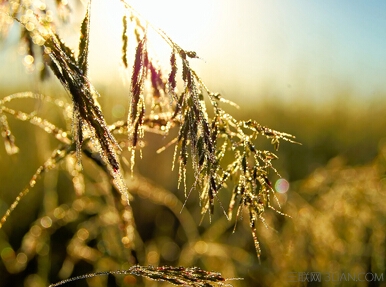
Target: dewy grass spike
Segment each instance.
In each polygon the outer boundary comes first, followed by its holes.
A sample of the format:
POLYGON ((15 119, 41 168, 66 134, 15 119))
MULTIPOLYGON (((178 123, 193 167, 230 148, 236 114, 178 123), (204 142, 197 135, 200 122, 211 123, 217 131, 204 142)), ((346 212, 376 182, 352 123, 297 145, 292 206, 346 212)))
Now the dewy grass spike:
MULTIPOLYGON (((38 126, 61 142, 48 160, 38 168, 27 187, 20 193, 1 219, 0 228, 4 225, 12 212, 22 212, 16 208, 26 197, 41 176, 51 170, 64 167, 62 162, 73 161, 69 171, 76 191, 79 184, 85 186, 84 202, 77 199, 70 205, 59 205, 34 223, 24 240, 35 240, 48 244, 48 238, 58 230, 57 224, 64 226, 79 220, 79 224, 68 248, 68 254, 57 278, 70 275, 76 261, 82 259, 92 264, 108 254, 103 252, 107 247, 101 246, 120 237, 117 244, 123 249, 111 255, 110 262, 138 262, 135 252, 138 242, 132 209, 129 203, 133 193, 130 189, 131 176, 135 176, 134 163, 137 152, 141 152, 145 132, 161 131, 165 137, 176 128, 177 134, 168 145, 176 145, 175 159, 179 167, 178 186, 181 181, 187 197, 188 170, 192 170, 195 179, 190 190, 198 189, 202 214, 212 216, 217 201, 229 221, 235 208, 237 222, 244 209, 249 214, 252 237, 259 258, 261 253, 256 226, 259 221, 265 224, 264 213, 267 207, 282 215, 286 215, 272 206, 270 194, 273 190, 269 180, 270 172, 278 174, 272 163, 277 157, 272 151, 259 150, 254 142, 259 137, 269 138, 277 151, 280 141, 295 142, 292 135, 267 128, 252 120, 238 121, 221 107, 221 103, 233 104, 210 90, 191 67, 190 62, 198 58, 195 52, 183 49, 161 30, 156 28, 138 14, 131 5, 123 1, 126 12, 122 22, 123 26, 122 43, 122 64, 127 70, 130 66, 127 54, 130 34, 129 29, 133 28, 136 44, 131 80, 128 117, 108 125, 98 100, 99 94, 88 77, 91 21, 98 21, 90 16, 92 1, 88 2, 84 18, 81 23, 78 55, 61 39, 56 29, 67 17, 57 20, 42 2, 22 1, 18 3, 11 1, 1 1, 1 12, 18 24, 23 31, 22 38, 27 40, 30 46, 26 53, 33 59, 41 59, 44 67, 48 67, 70 96, 72 104, 72 115, 64 120, 71 122, 72 130, 67 130, 56 126, 35 113, 30 114, 8 107, 9 102, 14 99, 34 98, 49 103, 54 101, 55 95, 41 96, 30 92, 12 95, 0 100, 0 123, 6 150, 10 156, 18 152, 17 139, 11 131, 7 118, 12 117, 38 126), (148 42, 147 29, 154 29, 170 47, 169 72, 165 74, 147 48, 148 42), (103 200, 94 197, 95 190, 87 195, 87 187, 92 184, 79 182, 96 180, 85 176, 80 178, 79 174, 89 168, 95 169, 111 188, 104 191, 101 196, 103 200), (118 237, 98 239, 97 230, 104 228, 113 228, 114 223, 120 227, 114 230, 118 237), (131 161, 129 171, 125 170, 121 163, 125 150, 131 151, 131 161), (222 203, 223 195, 229 196, 230 203, 226 213, 222 203), (85 159, 82 155, 88 159, 83 171, 73 167, 82 164, 85 159), (93 235, 99 241, 98 248, 90 245, 93 235), (182 91, 178 91, 178 82, 182 87, 182 91), (93 210, 92 203, 100 208, 93 210), (87 219, 81 224, 82 215, 87 219), (182 68, 177 69, 179 61, 182 68), (145 89, 146 83, 151 89, 145 89), (126 138, 117 137, 126 134, 126 138)), ((203 270, 197 267, 157 267, 133 265, 125 271, 110 271, 93 273, 64 280, 49 286, 60 286, 75 280, 104 275, 131 274, 183 286, 226 286, 225 279, 220 274, 203 270)), ((40 255, 37 246, 24 246, 18 251, 19 261, 5 264, 13 273, 26 267, 29 261, 40 255)), ((59 17, 64 10, 71 14, 67 1, 56 1, 56 7, 59 17)), ((6 23, 2 23, 2 31, 7 32, 6 23)))

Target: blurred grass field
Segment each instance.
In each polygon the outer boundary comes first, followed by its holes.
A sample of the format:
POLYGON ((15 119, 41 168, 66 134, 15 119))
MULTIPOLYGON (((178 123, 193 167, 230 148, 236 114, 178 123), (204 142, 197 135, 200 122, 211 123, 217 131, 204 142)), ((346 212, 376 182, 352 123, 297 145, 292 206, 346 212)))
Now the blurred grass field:
MULTIPOLYGON (((259 224, 259 238, 262 250, 260 265, 255 252, 247 214, 238 223, 234 234, 234 221, 227 222, 218 203, 211 224, 206 216, 200 226, 201 217, 195 190, 190 196, 182 213, 179 208, 185 201, 183 190, 177 190, 177 171, 171 171, 173 148, 158 155, 155 150, 168 142, 160 136, 148 135, 142 159, 137 161, 135 171, 149 180, 128 179, 128 185, 133 191, 132 207, 141 244, 137 245, 140 263, 195 266, 220 272, 226 277, 241 277, 245 280, 229 282, 235 286, 386 286, 386 200, 386 95, 378 99, 364 100, 353 99, 348 93, 336 94, 335 101, 319 104, 305 100, 281 101, 275 98, 248 102, 238 110, 229 108, 236 118, 252 119, 273 129, 293 134, 302 145, 281 143, 276 164, 278 171, 291 184, 287 193, 277 195, 282 207, 281 211, 293 218, 283 216, 269 209, 265 214, 268 229, 263 223, 259 224), (306 273, 321 274, 321 281, 317 280, 303 279, 306 273), (357 277, 366 273, 382 275, 383 281, 373 277, 357 277), (328 280, 328 274, 334 274, 336 281, 328 280), (347 275, 365 280, 355 281, 347 275)), ((35 257, 22 269, 17 268, 25 258, 17 252, 34 222, 61 203, 73 202, 77 199, 70 176, 63 170, 64 163, 42 177, 28 195, 24 198, 0 231, 0 286, 43 286, 46 279, 57 281, 64 260, 71 251, 68 246, 74 231, 86 221, 101 217, 100 211, 79 212, 79 216, 37 243, 41 244, 35 257)), ((4 147, 0 147, 0 211, 2 215, 27 184, 35 171, 49 156, 58 143, 49 135, 25 122, 10 119, 9 123, 20 149, 18 154, 10 156, 5 153, 4 147)), ((119 239, 116 246, 106 246, 96 237, 88 243, 104 254, 93 261, 74 259, 72 276, 89 273, 93 266, 99 270, 112 270, 125 268, 124 256, 119 254, 119 239)), ((12 104, 23 112, 37 110, 38 114, 65 128, 60 110, 41 103, 26 100, 12 104)), ((109 90, 102 88, 100 102, 109 122, 125 114, 126 100, 115 97, 111 100, 109 90)), ((89 286, 167 286, 162 283, 125 277, 88 280, 89 286)), ((100 205, 102 184, 97 170, 84 168, 90 200, 96 206, 100 205)), ((273 150, 268 141, 257 142, 257 148, 273 150)), ((68 286, 86 286, 84 281, 68 283, 68 286)), ((115 227, 107 223, 97 233, 115 227)), ((221 202, 227 207, 229 198, 223 197, 221 202)), ((0 97, 8 96, 10 92, 1 92, 0 97)), ((67 95, 61 94, 59 98, 66 100, 67 95)))

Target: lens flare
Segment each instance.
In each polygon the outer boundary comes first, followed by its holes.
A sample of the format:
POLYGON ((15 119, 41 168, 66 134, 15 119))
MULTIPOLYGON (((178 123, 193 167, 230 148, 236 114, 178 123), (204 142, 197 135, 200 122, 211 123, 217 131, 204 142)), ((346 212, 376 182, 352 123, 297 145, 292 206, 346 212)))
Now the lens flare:
POLYGON ((278 193, 282 193, 282 194, 286 193, 289 189, 289 183, 286 179, 280 178, 282 179, 278 179, 275 184, 275 189, 278 193))

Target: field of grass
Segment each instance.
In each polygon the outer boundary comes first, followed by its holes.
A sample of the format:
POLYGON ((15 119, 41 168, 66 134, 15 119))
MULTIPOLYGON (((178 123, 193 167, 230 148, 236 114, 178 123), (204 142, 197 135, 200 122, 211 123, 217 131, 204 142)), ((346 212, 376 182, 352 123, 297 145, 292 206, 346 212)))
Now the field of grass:
MULTIPOLYGON (((384 100, 371 100, 367 102, 347 101, 347 95, 343 95, 335 103, 317 105, 305 102, 295 102, 290 105, 274 100, 256 104, 254 108, 242 107, 234 116, 238 118, 253 119, 271 128, 293 134, 302 145, 281 143, 276 164, 279 173, 290 182, 290 187, 287 193, 277 195, 281 208, 274 204, 274 208, 290 216, 284 216, 270 209, 264 213, 265 223, 259 222, 257 229, 261 250, 260 264, 256 254, 247 213, 241 213, 235 229, 235 220, 227 221, 222 211, 229 205, 229 196, 219 197, 220 201, 215 202, 215 211, 210 222, 207 216, 201 221, 198 192, 193 190, 186 201, 183 189, 177 190, 178 174, 172 170, 173 147, 160 154, 155 154, 156 149, 168 142, 162 135, 146 135, 142 159, 137 160, 133 177, 129 176, 125 179, 132 196, 131 203, 136 229, 134 242, 136 254, 125 254, 121 237, 123 226, 117 215, 116 205, 109 191, 109 180, 91 160, 83 156, 83 176, 75 176, 74 157, 70 157, 42 176, 13 212, 0 231, 0 286, 47 286, 47 282, 56 282, 62 279, 97 271, 126 269, 136 262, 128 262, 126 258, 137 258, 141 265, 197 266, 206 270, 221 272, 225 278, 245 278, 228 282, 236 286, 386 286, 386 261, 386 205, 384 199, 386 192, 386 104, 384 100)), ((20 151, 14 155, 7 155, 4 148, 0 148, 0 215, 4 214, 18 194, 25 188, 38 167, 45 162, 58 144, 52 136, 26 122, 10 119, 9 123, 20 151)), ((46 103, 27 99, 12 103, 13 108, 29 112, 36 110, 38 115, 47 119, 64 129, 70 128, 63 119, 63 111, 46 103)), ((131 275, 111 275, 87 279, 89 286, 167 286, 167 284, 139 278, 131 275)), ((118 97, 107 101, 101 88, 101 104, 108 121, 125 112, 122 108, 125 104, 118 97)), ((269 143, 263 141, 256 144, 257 148, 273 150, 269 143)), ((85 281, 76 281, 67 286, 85 286, 85 281)), ((57 96, 67 102, 68 96, 64 94, 57 96)), ((130 159, 130 153, 124 154, 125 158, 130 159)))
POLYGON ((242 95, 249 88, 237 86, 238 81, 223 83, 217 73, 210 77, 220 89, 230 88, 226 97, 240 105, 240 110, 216 93, 191 63, 200 59, 195 52, 184 48, 144 18, 127 1, 122 1, 120 41, 113 50, 97 57, 98 65, 90 61, 97 34, 91 20, 92 3, 73 6, 67 1, 54 1, 52 9, 39 1, 24 1, 22 5, 3 0, 1 28, 0 126, 2 139, 0 148, 0 286, 50 287, 63 286, 141 286, 148 287, 177 285, 198 287, 227 286, 386 286, 386 206, 384 198, 386 194, 386 94, 370 99, 357 99, 349 89, 338 89, 334 96, 327 89, 324 102, 300 94, 290 99, 274 96, 268 91, 251 91, 249 97, 242 95), (106 75, 106 82, 98 83, 93 80, 94 72, 110 73, 97 70, 118 54, 122 81, 106 75), (167 53, 160 58, 152 34, 164 43, 167 53))

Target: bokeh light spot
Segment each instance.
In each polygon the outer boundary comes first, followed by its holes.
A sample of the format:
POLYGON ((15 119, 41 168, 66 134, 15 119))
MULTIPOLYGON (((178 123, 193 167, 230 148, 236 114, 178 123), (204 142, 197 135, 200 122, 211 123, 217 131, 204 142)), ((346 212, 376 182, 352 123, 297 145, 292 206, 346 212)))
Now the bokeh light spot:
POLYGON ((124 283, 128 285, 133 285, 137 284, 137 280, 135 276, 131 275, 128 275, 124 277, 124 283))
POLYGON ((150 251, 147 255, 147 258, 148 264, 152 265, 153 263, 153 265, 158 264, 159 260, 159 256, 158 252, 154 251, 150 251))
POLYGON ((172 242, 167 242, 162 245, 161 254, 163 258, 169 261, 172 261, 177 260, 180 254, 180 249, 178 245, 176 243, 172 242))
POLYGON ((1 252, 1 258, 5 261, 13 259, 15 257, 15 253, 13 249, 10 247, 5 247, 1 252))
POLYGON ((278 193, 282 193, 282 194, 287 192, 289 189, 289 183, 286 179, 280 178, 282 179, 278 179, 275 184, 275 189, 278 193))
POLYGON ((24 64, 27 65, 32 65, 34 62, 34 57, 30 55, 26 55, 24 58, 24 64))
POLYGON ((195 245, 194 248, 197 253, 202 254, 206 253, 208 249, 208 244, 206 242, 202 241, 198 241, 195 245))
POLYGON ((24 253, 19 253, 16 258, 16 259, 18 263, 23 265, 26 264, 28 259, 26 254, 24 253))
POLYGON ((88 239, 89 235, 89 231, 87 229, 83 228, 79 229, 77 232, 77 236, 80 240, 84 241, 88 239))
POLYGON ((40 222, 43 228, 50 228, 52 225, 52 221, 50 217, 48 216, 46 216, 42 218, 40 222))

